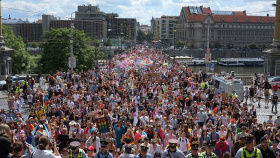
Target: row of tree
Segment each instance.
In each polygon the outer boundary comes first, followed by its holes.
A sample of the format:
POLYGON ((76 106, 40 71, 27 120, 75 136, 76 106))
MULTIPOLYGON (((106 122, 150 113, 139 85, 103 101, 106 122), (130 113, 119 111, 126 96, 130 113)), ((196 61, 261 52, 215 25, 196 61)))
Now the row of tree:
MULTIPOLYGON (((26 73, 36 73, 40 72, 44 73, 48 73, 49 71, 64 70, 64 71, 68 69, 68 57, 70 57, 70 29, 65 28, 55 29, 50 30, 45 32, 40 43, 39 42, 39 47, 44 48, 44 54, 35 56, 29 54, 25 49, 26 45, 21 37, 16 37, 13 32, 11 28, 3 25, 3 33, 7 46, 15 50, 12 56, 13 60, 13 73, 17 74, 26 73)), ((90 46, 90 38, 86 37, 85 33, 82 31, 74 29, 73 32, 73 53, 76 60, 76 69, 81 70, 85 70, 90 68, 95 65, 95 61, 98 59, 101 59, 104 54, 100 51, 99 46, 99 41, 94 39, 94 46, 90 46)), ((104 46, 112 46, 112 42, 109 38, 108 40, 104 41, 104 46)), ((34 42, 30 46, 36 48, 37 46, 34 42)))
POLYGON ((143 43, 144 41, 151 42, 154 38, 154 34, 150 32, 149 31, 146 35, 142 30, 138 30, 137 35, 137 40, 139 43, 143 43))

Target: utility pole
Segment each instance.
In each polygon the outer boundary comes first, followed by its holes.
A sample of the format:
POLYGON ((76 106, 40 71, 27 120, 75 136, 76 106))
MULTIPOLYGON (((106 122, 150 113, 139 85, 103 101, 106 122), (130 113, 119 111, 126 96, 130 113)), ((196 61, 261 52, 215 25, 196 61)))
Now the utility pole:
POLYGON ((73 32, 74 26, 72 17, 73 13, 74 13, 76 12, 72 12, 71 15, 71 19, 70 34, 70 49, 71 57, 71 61, 70 66, 72 74, 73 72, 74 65, 73 52, 73 32))
POLYGON ((208 20, 207 23, 207 31, 208 29, 207 34, 207 48, 209 48, 210 32, 210 27, 209 29, 210 20, 208 20))

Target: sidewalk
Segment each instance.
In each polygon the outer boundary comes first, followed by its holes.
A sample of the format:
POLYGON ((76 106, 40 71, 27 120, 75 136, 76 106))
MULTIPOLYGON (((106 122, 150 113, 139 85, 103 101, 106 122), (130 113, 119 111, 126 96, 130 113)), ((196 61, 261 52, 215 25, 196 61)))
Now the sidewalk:
POLYGON ((3 99, 8 98, 8 92, 5 90, 1 90, 0 93, 0 99, 3 99))

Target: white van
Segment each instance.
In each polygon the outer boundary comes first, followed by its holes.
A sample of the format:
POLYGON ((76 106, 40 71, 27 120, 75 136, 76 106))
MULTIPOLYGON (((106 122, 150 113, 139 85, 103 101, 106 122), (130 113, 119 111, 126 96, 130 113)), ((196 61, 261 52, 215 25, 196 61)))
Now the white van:
POLYGON ((239 100, 243 100, 243 92, 244 88, 243 87, 243 83, 240 79, 236 79, 231 77, 225 77, 222 76, 218 77, 213 77, 213 88, 214 88, 216 93, 220 93, 220 95, 223 91, 227 93, 229 94, 227 95, 231 95, 234 90, 237 95, 239 100))

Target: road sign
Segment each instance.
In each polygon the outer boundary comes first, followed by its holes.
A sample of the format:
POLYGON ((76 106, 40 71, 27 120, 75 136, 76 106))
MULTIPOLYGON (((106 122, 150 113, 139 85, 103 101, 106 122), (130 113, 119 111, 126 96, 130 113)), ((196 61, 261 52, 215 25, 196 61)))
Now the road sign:
POLYGON ((205 53, 205 62, 206 64, 210 64, 211 62, 211 53, 205 53))
POLYGON ((209 48, 208 48, 204 51, 207 53, 211 53, 211 49, 209 48))

